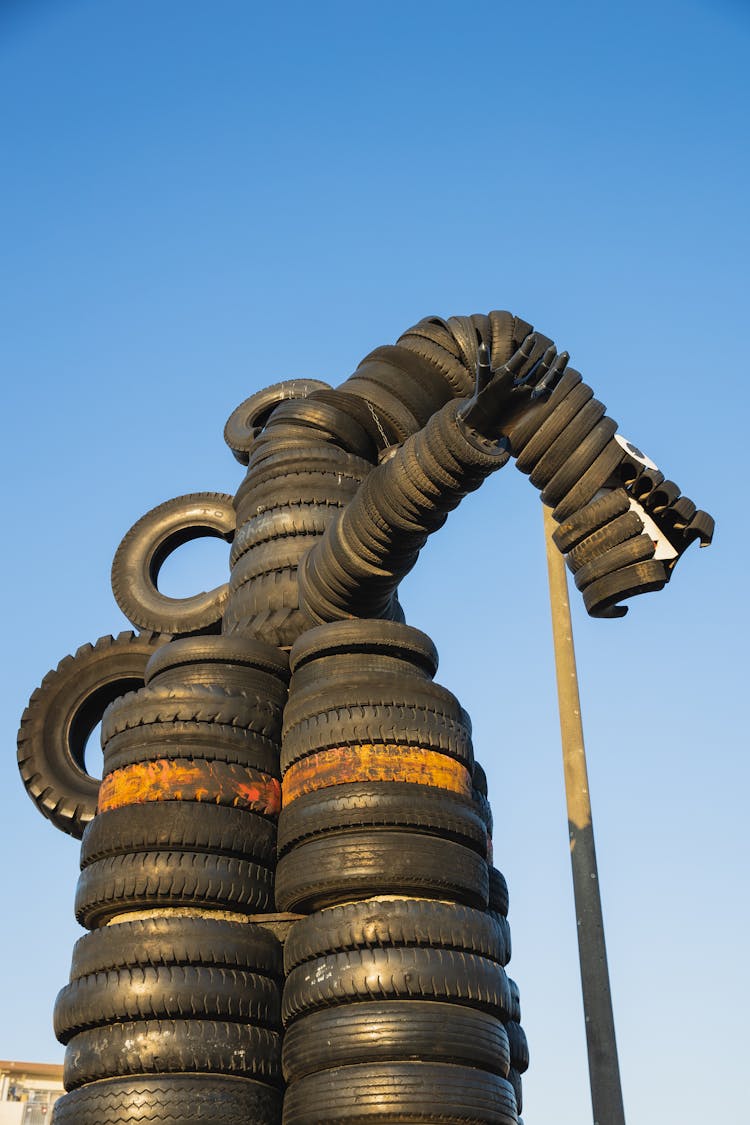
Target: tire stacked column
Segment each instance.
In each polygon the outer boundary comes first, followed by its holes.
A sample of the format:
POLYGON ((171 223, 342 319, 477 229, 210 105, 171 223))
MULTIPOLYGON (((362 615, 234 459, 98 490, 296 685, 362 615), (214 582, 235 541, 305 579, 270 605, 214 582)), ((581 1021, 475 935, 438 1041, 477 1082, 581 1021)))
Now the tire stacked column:
POLYGON ((491 913, 486 826, 472 797, 473 754, 469 718, 451 692, 433 682, 438 657, 430 639, 418 631, 391 621, 353 620, 313 628, 296 642, 290 654, 292 674, 282 742, 283 806, 280 817, 276 899, 278 908, 309 914, 292 927, 285 948, 284 1026, 285 1125, 404 1120, 516 1123, 516 1100, 509 1080, 510 1050, 506 1025, 513 1018, 512 995, 504 967, 510 957, 508 921, 491 913))
POLYGON ((55 1106, 55 1125, 98 1125, 114 1113, 123 1121, 218 1121, 233 1125, 279 1121, 281 947, 271 933, 248 919, 273 910, 273 872, 279 795, 279 744, 288 675, 286 656, 271 646, 243 638, 210 636, 178 639, 158 649, 146 667, 146 687, 122 696, 109 707, 102 722, 105 773, 100 791, 98 812, 83 834, 76 911, 77 920, 90 931, 74 949, 70 982, 59 994, 55 1009, 55 1031, 66 1047, 64 1080, 69 1093, 55 1106))
MULTIPOLYGON (((223 612, 222 632, 227 635, 251 636, 286 649, 315 622, 301 609, 297 571, 301 560, 351 500, 372 468, 377 456, 375 444, 365 429, 353 418, 329 403, 312 403, 303 398, 285 398, 287 384, 280 384, 246 400, 231 416, 224 434, 235 454, 247 467, 246 475, 235 496, 236 528, 230 556, 231 574, 227 603, 223 612)), ((401 612, 393 598, 393 614, 401 612)))

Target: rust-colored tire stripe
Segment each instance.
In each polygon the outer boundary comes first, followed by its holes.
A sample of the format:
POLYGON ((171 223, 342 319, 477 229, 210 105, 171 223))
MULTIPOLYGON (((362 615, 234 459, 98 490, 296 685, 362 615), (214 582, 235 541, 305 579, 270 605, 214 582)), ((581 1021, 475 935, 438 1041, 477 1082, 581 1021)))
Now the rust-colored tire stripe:
POLYGON ((236 764, 198 759, 159 760, 137 763, 114 771, 105 777, 100 787, 98 811, 102 812, 128 805, 156 801, 185 801, 204 802, 251 810, 267 815, 277 815, 280 810, 281 790, 279 781, 268 774, 236 764))
POLYGON ((287 805, 301 795, 334 785, 372 781, 410 782, 445 789, 471 798, 471 774, 463 764, 441 752, 409 745, 387 744, 382 745, 362 744, 327 749, 308 756, 291 766, 285 775, 282 783, 283 805, 287 805))

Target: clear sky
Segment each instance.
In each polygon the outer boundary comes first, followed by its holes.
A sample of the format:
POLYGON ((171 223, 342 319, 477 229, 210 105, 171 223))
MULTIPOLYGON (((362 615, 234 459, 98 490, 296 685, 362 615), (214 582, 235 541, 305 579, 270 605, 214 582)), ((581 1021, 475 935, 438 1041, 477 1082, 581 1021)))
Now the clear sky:
MULTIPOLYGON (((627 1118, 638 1125, 747 1122, 748 890, 747 581, 748 9, 740 0, 632 0, 628 3, 373 2, 268 5, 187 0, 5 0, 0 6, 0 225, 0 354, 4 403, 4 632, 1 881, 5 907, 0 935, 0 1058, 62 1060, 51 1030, 51 1005, 69 970, 78 846, 42 819, 24 794, 15 766, 15 732, 29 694, 49 668, 86 641, 127 627, 109 592, 110 560, 123 534, 146 510, 173 496, 199 490, 235 491, 242 473, 221 439, 224 421, 238 402, 265 384, 296 375, 341 382, 371 348, 394 339, 420 317, 510 308, 565 346, 623 430, 718 521, 715 545, 690 549, 667 590, 636 600, 623 621, 591 621, 575 600, 575 624, 600 869, 627 1118)), ((496 823, 496 856, 510 883, 514 960, 533 1061, 525 1083, 527 1124, 581 1125, 590 1115, 539 500, 529 483, 510 465, 452 516, 401 590, 409 622, 430 632, 441 652, 438 680, 457 693, 474 718, 476 754, 487 768, 496 823)), ((206 588, 227 571, 225 546, 186 547, 164 570, 164 589, 175 596, 206 588)))

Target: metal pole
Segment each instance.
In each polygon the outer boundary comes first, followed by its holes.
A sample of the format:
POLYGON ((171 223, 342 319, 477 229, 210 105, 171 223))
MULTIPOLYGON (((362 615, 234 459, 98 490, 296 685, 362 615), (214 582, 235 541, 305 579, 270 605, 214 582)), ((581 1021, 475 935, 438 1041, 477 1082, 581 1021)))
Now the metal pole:
POLYGON ((564 771, 583 1001, 594 1125, 625 1125, 597 869, 593 828, 565 562, 551 539, 556 525, 547 506, 543 506, 564 771))

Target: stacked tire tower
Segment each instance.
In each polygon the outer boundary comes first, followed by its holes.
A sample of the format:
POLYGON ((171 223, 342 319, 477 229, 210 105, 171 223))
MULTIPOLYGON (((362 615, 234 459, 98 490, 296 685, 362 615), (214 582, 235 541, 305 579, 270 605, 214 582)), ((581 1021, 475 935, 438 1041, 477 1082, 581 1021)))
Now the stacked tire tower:
POLYGON ((529 1063, 517 985, 505 974, 510 955, 507 886, 493 863, 491 814, 484 771, 474 757, 469 716, 452 693, 435 682, 437 652, 427 635, 405 624, 396 589, 426 541, 466 494, 515 456, 559 521, 556 537, 592 615, 619 616, 625 597, 663 587, 688 543, 710 541, 713 522, 623 438, 562 353, 521 319, 496 313, 422 321, 391 347, 376 349, 338 390, 312 379, 281 382, 245 401, 229 418, 224 437, 247 472, 234 498, 206 492, 161 504, 130 529, 115 555, 112 578, 116 601, 140 632, 108 637, 65 658, 33 694, 19 731, 19 764, 26 788, 48 820, 83 841, 75 916, 88 931, 74 948, 70 978, 55 1005, 55 1031, 65 1046, 65 1094, 54 1110, 55 1125, 145 1122, 312 1125, 327 1122, 516 1123, 521 1109, 521 1075, 529 1063), (229 583, 192 598, 171 600, 158 591, 159 568, 175 546, 203 534, 231 542, 229 583), (85 743, 101 719, 104 762, 102 783, 85 771, 85 743))

